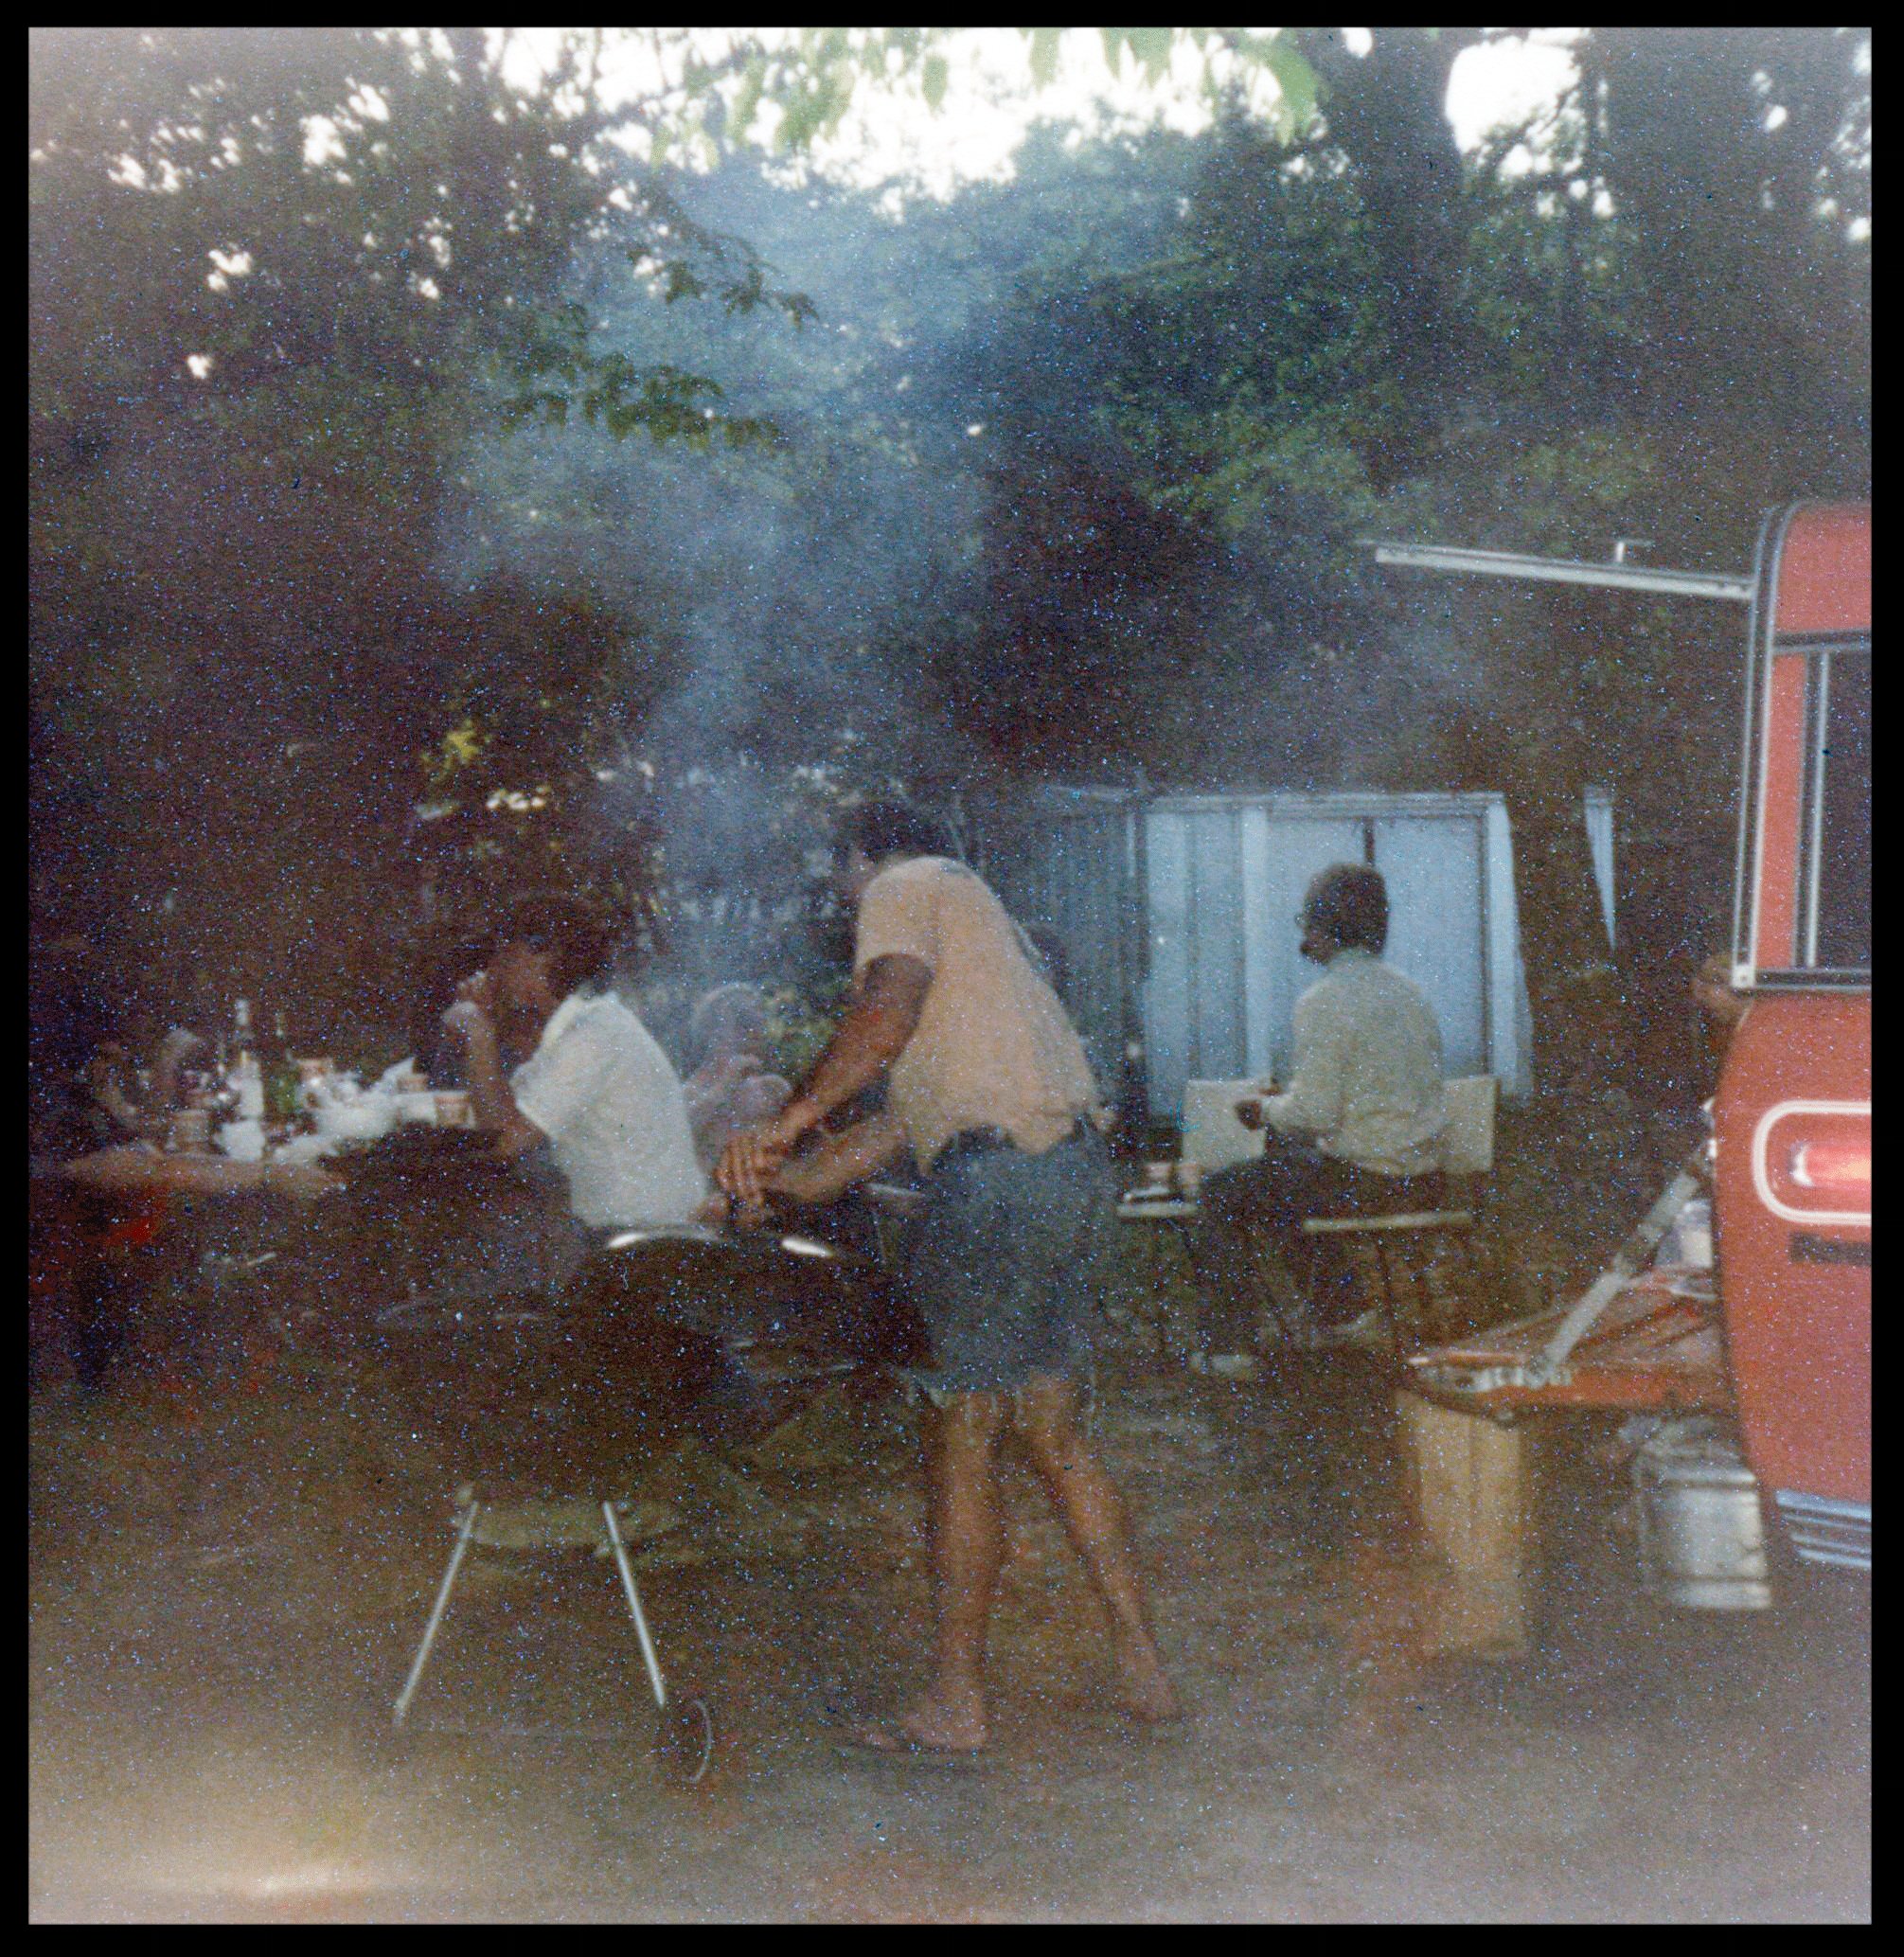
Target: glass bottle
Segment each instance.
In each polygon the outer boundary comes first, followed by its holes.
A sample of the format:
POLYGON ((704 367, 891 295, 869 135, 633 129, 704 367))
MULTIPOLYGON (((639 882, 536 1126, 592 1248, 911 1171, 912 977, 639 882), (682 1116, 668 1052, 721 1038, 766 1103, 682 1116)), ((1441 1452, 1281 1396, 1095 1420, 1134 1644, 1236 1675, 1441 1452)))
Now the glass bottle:
POLYGON ((295 1124, 302 1112, 301 1082, 287 1035, 284 1012, 275 1012, 272 1034, 263 1053, 266 1116, 271 1122, 288 1127, 295 1124))
POLYGON ((250 1001, 240 996, 234 1004, 231 1044, 233 1058, 227 1080, 236 1099, 237 1119, 262 1121, 265 1112, 263 1077, 251 1022, 250 1001))

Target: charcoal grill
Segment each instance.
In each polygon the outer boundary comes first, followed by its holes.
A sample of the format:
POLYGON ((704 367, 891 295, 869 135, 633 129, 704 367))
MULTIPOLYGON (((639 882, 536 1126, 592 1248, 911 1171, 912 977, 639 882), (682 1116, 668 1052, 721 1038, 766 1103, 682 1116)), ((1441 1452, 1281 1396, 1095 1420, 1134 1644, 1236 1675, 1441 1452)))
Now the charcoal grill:
POLYGON ((921 1361, 924 1331, 876 1264, 812 1236, 675 1226, 608 1233, 561 1293, 457 1288, 407 1298, 377 1314, 376 1337, 416 1418, 453 1429, 464 1484, 452 1552, 419 1644, 393 1710, 394 1728, 403 1730, 470 1549, 484 1547, 484 1521, 528 1495, 584 1497, 600 1520, 599 1542, 613 1557, 660 1717, 657 1752, 690 1783, 700 1779, 711 1758, 715 1726, 705 1700, 691 1692, 671 1694, 647 1622, 613 1489, 628 1478, 631 1447, 652 1458, 685 1435, 734 1439, 737 1427, 771 1425, 830 1379, 867 1363, 921 1361), (753 1383, 761 1371, 772 1374, 771 1390, 753 1383))

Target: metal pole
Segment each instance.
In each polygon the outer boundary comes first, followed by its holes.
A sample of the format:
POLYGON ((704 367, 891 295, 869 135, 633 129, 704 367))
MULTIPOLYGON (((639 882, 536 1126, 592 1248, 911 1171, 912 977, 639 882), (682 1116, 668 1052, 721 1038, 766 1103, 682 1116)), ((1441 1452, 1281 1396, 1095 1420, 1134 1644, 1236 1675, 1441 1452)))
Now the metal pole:
POLYGON ((454 1546, 418 1649, 403 1687, 395 1703, 393 1724, 400 1729, 420 1681, 448 1603, 456 1574, 470 1541, 480 1504, 472 1500, 465 1510, 454 1546))
POLYGON ((601 1503, 602 1513, 635 1627, 642 1654, 658 1707, 665 1711, 667 1703, 666 1684, 641 1606, 632 1568, 616 1520, 614 1502, 605 1499, 601 1503))
POLYGON ((1543 1349, 1526 1368, 1525 1383, 1536 1388, 1552 1382, 1579 1342, 1610 1301, 1634 1279, 1687 1201, 1705 1184, 1702 1160, 1696 1154, 1674 1179, 1639 1225, 1629 1235, 1601 1275, 1567 1314, 1543 1349))
POLYGON ((1358 539, 1359 545, 1374 549, 1377 562, 1383 566, 1575 584, 1602 589, 1620 589, 1750 603, 1754 593, 1754 578, 1751 575, 1716 573, 1642 566, 1622 561, 1602 563, 1457 547, 1397 543, 1372 539, 1358 539))

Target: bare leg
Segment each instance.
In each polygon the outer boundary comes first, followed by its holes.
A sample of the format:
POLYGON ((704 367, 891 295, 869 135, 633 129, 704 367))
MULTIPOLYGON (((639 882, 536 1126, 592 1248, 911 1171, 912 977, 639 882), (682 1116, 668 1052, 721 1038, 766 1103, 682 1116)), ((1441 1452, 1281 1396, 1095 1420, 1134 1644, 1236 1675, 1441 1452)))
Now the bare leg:
POLYGON ((937 1414, 927 1448, 929 1516, 936 1618, 935 1670, 932 1681, 898 1722, 902 1735, 924 1745, 953 1750, 977 1750, 988 1737, 983 1675, 989 1612, 1000 1567, 1002 1535, 994 1476, 994 1457, 1004 1420, 1004 1397, 992 1392, 959 1396, 937 1414))
POLYGON ((1125 1508, 1115 1485, 1087 1448, 1078 1430, 1077 1390, 1069 1379, 1048 1376, 1029 1383, 1017 1397, 1018 1423, 1029 1453, 1110 1619, 1112 1652, 1119 1677, 1121 1701, 1131 1714, 1149 1722, 1178 1717, 1183 1710, 1166 1675, 1152 1635, 1141 1577, 1130 1549, 1125 1508))

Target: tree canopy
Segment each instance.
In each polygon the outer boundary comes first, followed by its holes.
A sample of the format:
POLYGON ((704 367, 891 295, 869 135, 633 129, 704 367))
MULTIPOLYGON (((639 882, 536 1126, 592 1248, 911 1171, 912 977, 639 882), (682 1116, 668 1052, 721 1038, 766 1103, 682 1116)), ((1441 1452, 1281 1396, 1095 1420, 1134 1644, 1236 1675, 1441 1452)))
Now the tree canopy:
MULTIPOLYGON (((1687 564, 1740 565, 1764 504, 1869 489, 1869 32, 1850 29, 1587 29, 1574 44, 1574 83, 1531 123, 1464 152, 1445 113, 1455 63, 1500 29, 1383 29, 1105 30, 1105 62, 1161 73, 1187 51, 1217 103, 1202 132, 1032 129, 1010 177, 935 201, 794 166, 870 90, 956 121, 955 30, 577 30, 537 46, 481 30, 40 30, 29 37, 29 749, 36 905, 114 934, 155 997, 321 984, 371 1013, 424 890, 454 908, 509 880, 593 881, 657 933, 728 892, 770 905, 799 875, 826 808, 856 785, 901 781, 943 802, 986 782, 1058 778, 1205 787, 1505 787, 1557 988, 1536 1006, 1557 1027, 1595 989, 1610 1015, 1653 1013, 1644 971, 1715 920, 1735 736, 1735 623, 1673 605, 1396 585, 1355 542, 1375 533, 1600 557, 1623 535, 1687 564), (1628 813, 1637 936, 1619 985, 1597 973, 1577 794, 1608 776, 1628 813)), ((1056 72, 1056 29, 1023 34, 1026 88, 1056 72)))

